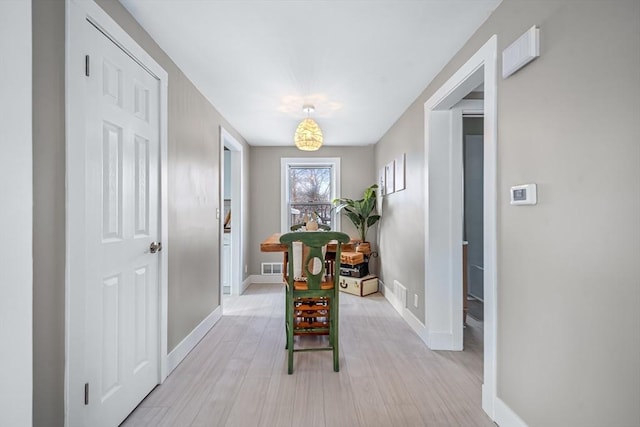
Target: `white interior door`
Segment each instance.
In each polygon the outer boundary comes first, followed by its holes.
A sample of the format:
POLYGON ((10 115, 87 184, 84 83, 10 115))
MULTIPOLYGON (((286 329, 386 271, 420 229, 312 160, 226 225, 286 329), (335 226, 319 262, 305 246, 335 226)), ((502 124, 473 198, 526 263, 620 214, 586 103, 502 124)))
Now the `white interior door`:
POLYGON ((85 426, 117 426, 158 383, 158 341, 159 255, 150 248, 159 237, 159 81, 87 21, 87 46, 89 57, 89 74, 86 78, 86 140, 85 144, 86 252, 87 257, 85 306, 85 373, 88 384, 88 399, 85 415, 85 426))

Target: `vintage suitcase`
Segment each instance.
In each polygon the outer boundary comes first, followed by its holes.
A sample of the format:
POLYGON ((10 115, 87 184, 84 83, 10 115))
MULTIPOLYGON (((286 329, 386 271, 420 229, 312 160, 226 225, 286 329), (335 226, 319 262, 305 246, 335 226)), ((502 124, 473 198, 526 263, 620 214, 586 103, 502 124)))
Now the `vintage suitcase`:
POLYGON ((369 275, 368 263, 367 262, 355 265, 347 264, 341 264, 340 269, 340 276, 359 278, 369 275))
POLYGON ((360 264, 364 262, 364 254, 360 252, 342 252, 341 255, 341 264, 346 264, 355 265, 360 264))
POLYGON ((360 296, 365 296, 374 293, 378 291, 378 278, 373 275, 369 275, 362 278, 357 278, 340 276, 339 281, 339 289, 340 291, 360 296))

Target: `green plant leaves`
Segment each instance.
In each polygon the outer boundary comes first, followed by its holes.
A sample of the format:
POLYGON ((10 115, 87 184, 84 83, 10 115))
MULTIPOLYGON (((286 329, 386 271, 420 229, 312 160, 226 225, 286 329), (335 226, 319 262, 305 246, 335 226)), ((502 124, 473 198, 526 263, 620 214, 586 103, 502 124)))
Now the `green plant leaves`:
POLYGON ((373 215, 368 218, 367 219, 367 226, 369 227, 375 224, 381 217, 380 215, 373 215))
POLYGON ((343 210, 345 214, 351 221, 358 230, 362 241, 366 241, 366 235, 369 227, 375 224, 381 218, 380 215, 372 214, 376 205, 376 194, 377 184, 374 184, 364 190, 364 198, 356 200, 345 198, 334 199, 332 202, 337 213, 343 210))

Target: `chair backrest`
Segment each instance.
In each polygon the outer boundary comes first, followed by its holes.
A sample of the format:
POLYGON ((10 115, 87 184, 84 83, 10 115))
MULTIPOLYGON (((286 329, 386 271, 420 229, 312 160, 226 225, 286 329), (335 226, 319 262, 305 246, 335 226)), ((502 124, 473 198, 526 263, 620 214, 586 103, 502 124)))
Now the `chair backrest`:
POLYGON ((323 248, 329 243, 333 241, 337 242, 336 255, 336 259, 340 260, 341 244, 350 242, 350 238, 346 233, 331 231, 321 231, 317 232, 296 232, 283 234, 280 238, 280 242, 288 245, 289 258, 288 265, 288 280, 291 285, 295 279, 294 274, 294 265, 297 261, 294 257, 294 242, 298 242, 307 247, 306 251, 301 251, 303 259, 302 266, 302 271, 305 275, 308 289, 320 289, 320 285, 324 281, 325 265, 325 254, 323 248))

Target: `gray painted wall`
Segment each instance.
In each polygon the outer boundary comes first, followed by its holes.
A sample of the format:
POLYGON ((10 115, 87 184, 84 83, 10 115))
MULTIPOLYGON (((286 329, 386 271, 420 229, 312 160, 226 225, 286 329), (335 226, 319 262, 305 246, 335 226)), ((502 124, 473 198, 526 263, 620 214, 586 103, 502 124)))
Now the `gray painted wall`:
MULTIPOLYGON (((169 264, 169 318, 168 345, 170 351, 219 305, 219 224, 215 214, 220 201, 219 168, 220 157, 219 126, 223 126, 248 148, 245 142, 116 0, 97 0, 98 4, 110 14, 169 74, 168 142, 169 264)), ((62 426, 64 417, 64 332, 65 174, 65 123, 64 66, 65 6, 63 0, 33 0, 33 22, 34 176, 34 426, 62 426)))
MULTIPOLYGON (((281 222, 280 218, 281 184, 281 157, 341 157, 341 196, 357 199, 362 197, 364 189, 376 182, 376 175, 374 171, 374 151, 373 146, 354 147, 338 147, 324 146, 319 151, 311 153, 301 151, 293 146, 286 147, 251 147, 250 162, 251 175, 250 180, 251 208, 249 216, 250 227, 249 231, 250 239, 249 246, 250 250, 249 269, 249 274, 260 274, 261 262, 282 262, 282 254, 266 253, 260 252, 260 242, 275 232, 280 232, 281 222)), ((347 218, 343 217, 341 221, 341 230, 354 237, 358 237, 356 230, 347 218)), ((371 242, 375 242, 376 231, 374 226, 370 231, 368 237, 371 242)))
POLYGON ((406 152, 405 165, 405 190, 386 195, 382 200, 382 217, 378 236, 379 254, 379 275, 387 287, 392 287, 395 279, 407 288, 407 297, 409 309, 424 323, 425 313, 421 303, 416 310, 413 306, 413 295, 417 293, 419 302, 424 301, 424 235, 425 231, 424 216, 424 180, 423 113, 423 107, 411 107, 400 118, 392 128, 376 146, 375 153, 377 169, 384 166, 401 154, 406 152))
POLYGON ((33 371, 32 367, 33 343, 32 325, 33 299, 32 291, 33 275, 32 261, 33 233, 32 136, 32 12, 31 3, 20 0, 0 1, 0 153, 0 200, 2 204, 0 212, 0 340, 2 347, 0 354, 0 426, 30 426, 32 422, 33 371))
MULTIPOLYGON (((498 77, 498 283, 497 390, 498 396, 530 426, 627 426, 640 424, 640 314, 640 191, 640 28, 640 3, 636 1, 527 1, 505 0, 402 116, 376 146, 376 164, 378 168, 403 151, 407 152, 407 191, 385 198, 384 218, 379 241, 384 280, 397 279, 422 296, 425 281, 422 267, 424 256, 423 240, 408 237, 423 233, 423 188, 424 102, 492 36, 497 33, 499 53, 535 23, 541 30, 541 57, 506 80, 498 77), (508 196, 510 185, 538 183, 538 206, 510 207, 508 196), (411 268, 397 262, 412 257, 411 268)), ((424 319, 424 308, 412 309, 419 318, 424 319)))
POLYGON ((62 426, 64 418, 64 374, 65 352, 64 348, 65 332, 65 166, 65 66, 64 62, 65 42, 65 10, 64 1, 32 0, 33 38, 33 184, 34 188, 33 241, 33 426, 62 426))

